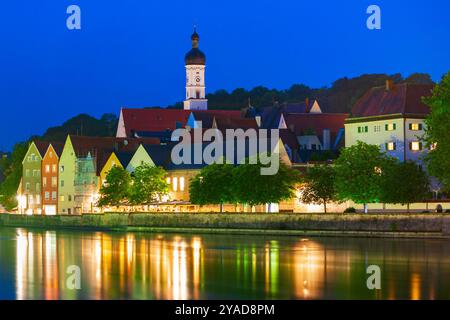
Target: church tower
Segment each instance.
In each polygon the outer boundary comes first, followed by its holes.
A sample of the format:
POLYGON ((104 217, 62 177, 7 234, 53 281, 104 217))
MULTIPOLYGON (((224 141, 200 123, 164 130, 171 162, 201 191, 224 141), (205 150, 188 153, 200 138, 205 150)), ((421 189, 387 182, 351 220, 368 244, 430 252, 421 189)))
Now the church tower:
POLYGON ((192 49, 185 55, 186 79, 186 99, 184 102, 184 110, 207 110, 207 100, 205 97, 205 67, 206 57, 204 53, 199 50, 199 36, 194 27, 194 32, 191 37, 192 43, 192 49))

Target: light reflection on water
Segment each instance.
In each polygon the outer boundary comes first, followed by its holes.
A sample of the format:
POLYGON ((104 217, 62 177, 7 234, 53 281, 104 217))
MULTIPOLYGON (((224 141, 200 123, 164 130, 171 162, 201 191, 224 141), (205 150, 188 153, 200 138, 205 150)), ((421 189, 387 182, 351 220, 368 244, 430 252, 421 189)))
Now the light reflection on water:
POLYGON ((403 240, 381 239, 318 238, 235 236, 213 235, 192 235, 51 231, 41 231, 0 227, 0 299, 175 299, 179 300, 198 299, 441 299, 450 298, 450 244, 444 240, 403 240), (366 267, 372 264, 380 265, 382 272, 382 290, 371 291, 366 288, 366 267), (78 265, 81 269, 81 290, 70 290, 66 287, 67 275, 66 270, 71 265, 78 265))

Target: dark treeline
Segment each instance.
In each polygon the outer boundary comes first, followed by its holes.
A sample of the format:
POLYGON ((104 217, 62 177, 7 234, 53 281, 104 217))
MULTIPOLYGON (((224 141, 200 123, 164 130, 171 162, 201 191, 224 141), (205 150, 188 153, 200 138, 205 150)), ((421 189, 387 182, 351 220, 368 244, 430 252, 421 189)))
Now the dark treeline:
MULTIPOLYGON (((249 100, 252 106, 259 108, 273 105, 275 101, 280 103, 289 102, 303 102, 306 98, 313 99, 318 99, 323 111, 335 113, 351 113, 351 109, 355 102, 367 91, 372 87, 383 86, 387 79, 392 79, 396 83, 434 84, 429 74, 419 73, 415 73, 405 78, 400 74, 389 75, 385 74, 368 74, 353 78, 344 77, 333 82, 331 86, 317 89, 311 88, 303 84, 294 84, 288 89, 281 90, 275 89, 270 89, 263 86, 258 86, 250 90, 242 88, 238 88, 230 92, 223 90, 218 90, 213 93, 207 94, 209 109, 231 109, 229 110, 241 109, 248 106, 249 100)), ((169 107, 182 109, 183 105, 181 101, 169 107)))

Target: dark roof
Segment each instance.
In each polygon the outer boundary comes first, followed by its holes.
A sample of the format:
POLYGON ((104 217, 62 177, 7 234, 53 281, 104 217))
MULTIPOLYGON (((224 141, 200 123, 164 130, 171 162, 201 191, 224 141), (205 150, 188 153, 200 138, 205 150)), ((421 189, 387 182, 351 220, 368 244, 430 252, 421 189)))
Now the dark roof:
POLYGON ((50 144, 51 143, 47 141, 35 140, 33 141, 40 154, 42 158, 44 157, 47 150, 50 144))
POLYGON ((199 36, 195 29, 194 32, 191 37, 192 43, 192 48, 185 56, 185 64, 188 65, 205 65, 206 61, 206 57, 204 53, 198 49, 199 43, 199 36))
POLYGON ((345 120, 350 116, 347 114, 321 113, 308 113, 304 114, 289 114, 284 116, 286 123, 287 127, 294 132, 296 136, 300 136, 305 134, 309 130, 313 130, 317 136, 321 136, 324 129, 329 129, 332 136, 336 136, 341 128, 345 128, 344 127, 345 120))
POLYGON ((89 153, 95 160, 97 173, 98 175, 106 163, 112 152, 135 152, 141 143, 153 144, 159 144, 159 139, 149 139, 127 138, 103 137, 90 137, 69 135, 77 157, 86 157, 89 153))
POLYGON ((153 145, 143 145, 144 148, 147 152, 157 167, 158 166, 165 167, 168 162, 170 161, 170 158, 172 147, 176 144, 172 143, 167 143, 169 144, 153 145))
POLYGON ((422 115, 426 116, 430 112, 428 107, 422 101, 422 97, 430 95, 434 85, 408 84, 399 84, 394 86, 388 91, 385 86, 372 88, 360 99, 355 104, 352 111, 352 117, 366 117, 399 114, 405 115, 407 114, 422 115))
POLYGON ((134 154, 133 152, 117 152, 115 153, 120 162, 124 168, 126 168, 130 162, 134 154))
POLYGON ((185 64, 188 65, 205 65, 206 63, 206 57, 204 53, 200 50, 197 48, 192 48, 185 56, 185 64))

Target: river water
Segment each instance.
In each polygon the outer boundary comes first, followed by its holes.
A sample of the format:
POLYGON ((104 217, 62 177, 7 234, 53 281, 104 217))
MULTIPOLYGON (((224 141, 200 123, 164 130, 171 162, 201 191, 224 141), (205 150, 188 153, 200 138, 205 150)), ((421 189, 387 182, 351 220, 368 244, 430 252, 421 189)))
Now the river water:
POLYGON ((0 299, 222 299, 450 299, 450 240, 337 238, 329 237, 319 238, 231 235, 203 235, 70 231, 59 231, 16 228, 0 228, 0 299), (367 284, 368 274, 366 268, 373 264, 380 268, 380 289, 369 290, 367 284))

